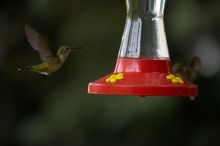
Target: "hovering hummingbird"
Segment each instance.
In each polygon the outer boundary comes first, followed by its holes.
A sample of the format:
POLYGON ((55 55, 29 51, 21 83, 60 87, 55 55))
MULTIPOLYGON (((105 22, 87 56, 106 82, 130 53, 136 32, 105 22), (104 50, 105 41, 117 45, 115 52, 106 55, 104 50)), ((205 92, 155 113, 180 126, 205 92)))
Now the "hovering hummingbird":
POLYGON ((199 57, 196 56, 192 58, 188 66, 187 67, 179 63, 174 64, 173 69, 173 73, 179 76, 185 80, 190 81, 188 82, 193 82, 195 79, 197 75, 200 71, 202 67, 202 65, 201 61, 199 57))
MULTIPOLYGON (((71 50, 69 47, 65 46, 60 46, 56 53, 51 43, 47 40, 48 39, 35 30, 35 29, 28 25, 26 25, 25 28, 25 33, 28 41, 33 48, 35 50, 39 52, 40 57, 43 62, 43 63, 36 65, 20 68, 17 70, 27 70, 39 73, 45 75, 49 75, 54 72, 61 68, 65 61, 69 55, 71 51, 71 50)), ((73 48, 76 49, 80 49, 78 48, 73 48)))

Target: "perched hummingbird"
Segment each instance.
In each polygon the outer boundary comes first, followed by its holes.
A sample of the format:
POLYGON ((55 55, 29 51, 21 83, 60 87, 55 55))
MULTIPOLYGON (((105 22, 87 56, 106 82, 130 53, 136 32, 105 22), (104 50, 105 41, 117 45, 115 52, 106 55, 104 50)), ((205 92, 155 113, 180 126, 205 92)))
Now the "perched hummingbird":
POLYGON ((183 65, 179 63, 174 64, 173 69, 173 73, 179 76, 185 80, 190 81, 188 82, 193 82, 195 79, 197 75, 200 71, 202 67, 202 65, 201 61, 199 57, 196 56, 192 58, 188 66, 186 67, 183 65))
MULTIPOLYGON (((26 25, 25 28, 25 33, 28 40, 28 41, 33 48, 35 50, 39 52, 40 57, 43 62, 43 63, 36 65, 20 68, 17 70, 27 70, 39 73, 45 75, 49 75, 54 72, 61 68, 71 51, 71 49, 66 46, 60 46, 57 51, 56 53, 53 47, 49 41, 41 34, 35 30, 35 29, 28 25, 26 25)), ((73 49, 77 49, 79 48, 75 48, 73 49)))

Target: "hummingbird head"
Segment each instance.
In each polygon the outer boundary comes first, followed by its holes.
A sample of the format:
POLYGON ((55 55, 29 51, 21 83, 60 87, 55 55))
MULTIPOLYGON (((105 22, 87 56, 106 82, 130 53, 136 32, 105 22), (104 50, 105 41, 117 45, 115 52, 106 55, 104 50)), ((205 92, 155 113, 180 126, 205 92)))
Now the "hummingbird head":
POLYGON ((179 63, 175 63, 177 64, 174 64, 173 68, 173 72, 176 73, 181 73, 186 72, 186 67, 183 65, 179 63))
POLYGON ((61 60, 63 63, 65 61, 69 54, 70 54, 71 50, 69 47, 65 46, 62 46, 58 48, 57 55, 61 60))

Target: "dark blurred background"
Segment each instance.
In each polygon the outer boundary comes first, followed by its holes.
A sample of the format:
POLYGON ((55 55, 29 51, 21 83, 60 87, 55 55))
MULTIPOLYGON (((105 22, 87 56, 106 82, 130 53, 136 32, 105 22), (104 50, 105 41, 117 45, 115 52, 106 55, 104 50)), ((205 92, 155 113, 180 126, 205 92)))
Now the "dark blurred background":
POLYGON ((220 140, 220 39, 220 0, 167 0, 165 14, 165 23, 170 55, 173 63, 178 62, 188 63, 191 57, 195 55, 200 56, 203 64, 203 69, 196 82, 200 89, 198 98, 192 102, 188 98, 170 97, 148 97, 143 99, 138 97, 91 95, 87 95, 87 86, 89 82, 94 80, 113 71, 116 61, 126 17, 125 0, 119 0, 61 0, 1 0, 0 7, 0 146, 128 146, 220 146, 220 140), (45 35, 57 46, 65 44, 71 47, 84 45, 89 49, 73 51, 61 70, 48 77, 29 72, 19 72, 15 69, 22 66, 40 63, 39 54, 31 48, 24 35, 24 24, 29 24, 45 35))

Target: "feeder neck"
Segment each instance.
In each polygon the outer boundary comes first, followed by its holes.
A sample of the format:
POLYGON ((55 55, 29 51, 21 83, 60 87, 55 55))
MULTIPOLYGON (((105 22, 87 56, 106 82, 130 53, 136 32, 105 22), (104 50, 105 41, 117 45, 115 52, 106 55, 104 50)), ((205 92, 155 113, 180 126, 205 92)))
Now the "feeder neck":
POLYGON ((128 17, 133 17, 135 18, 148 16, 155 17, 163 17, 164 13, 165 0, 126 0, 127 14, 128 17))
POLYGON ((126 24, 125 26, 124 33, 122 39, 120 48, 119 55, 120 58, 124 57, 137 58, 146 57, 150 57, 169 58, 169 56, 166 38, 164 27, 164 23, 163 18, 164 12, 165 0, 126 0, 127 14, 126 24))

